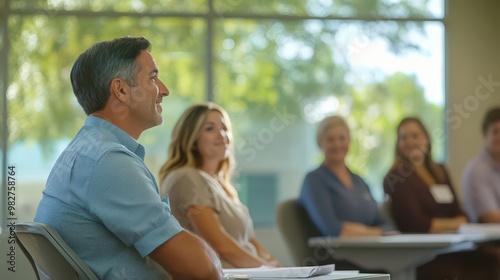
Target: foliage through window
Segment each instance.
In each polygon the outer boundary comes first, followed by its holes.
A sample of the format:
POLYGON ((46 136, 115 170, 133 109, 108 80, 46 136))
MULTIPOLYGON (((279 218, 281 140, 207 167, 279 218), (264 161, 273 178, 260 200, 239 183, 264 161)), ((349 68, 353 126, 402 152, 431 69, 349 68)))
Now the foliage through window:
MULTIPOLYGON (((352 131, 352 140, 348 161, 349 168, 367 180, 376 199, 382 200, 382 180, 394 157, 395 126, 401 118, 410 115, 422 117, 434 137, 435 158, 444 160, 444 113, 444 9, 442 0, 399 1, 393 0, 189 0, 132 0, 128 1, 66 0, 3 0, 8 9, 0 12, 2 27, 10 38, 8 52, 1 40, 1 56, 9 60, 0 67, 10 70, 7 80, 0 80, 8 87, 2 94, 7 100, 9 118, 0 120, 8 123, 9 133, 1 136, 3 143, 8 142, 7 162, 17 164, 24 186, 19 190, 20 220, 32 219, 49 171, 58 155, 83 123, 85 116, 73 96, 69 79, 69 72, 78 54, 95 42, 127 35, 148 37, 153 43, 153 53, 160 69, 160 75, 172 94, 164 100, 164 124, 145 132, 139 141, 146 146, 146 162, 155 174, 165 159, 172 128, 184 109, 196 102, 209 99, 218 103, 229 111, 235 131, 236 156, 238 165, 235 181, 240 184, 243 201, 252 190, 248 176, 271 175, 276 185, 272 190, 274 202, 298 195, 303 176, 322 162, 315 142, 315 124, 328 114, 340 114, 347 119, 352 131)), ((265 195, 265 188, 256 188, 265 195)))

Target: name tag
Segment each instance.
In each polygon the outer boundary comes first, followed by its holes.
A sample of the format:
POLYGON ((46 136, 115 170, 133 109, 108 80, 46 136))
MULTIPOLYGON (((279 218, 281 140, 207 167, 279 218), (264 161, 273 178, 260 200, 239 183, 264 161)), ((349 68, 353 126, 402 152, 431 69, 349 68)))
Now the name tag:
POLYGON ((434 199, 437 203, 444 204, 448 204, 453 202, 454 201, 454 197, 452 192, 451 191, 449 186, 445 184, 437 184, 430 187, 430 191, 434 199))

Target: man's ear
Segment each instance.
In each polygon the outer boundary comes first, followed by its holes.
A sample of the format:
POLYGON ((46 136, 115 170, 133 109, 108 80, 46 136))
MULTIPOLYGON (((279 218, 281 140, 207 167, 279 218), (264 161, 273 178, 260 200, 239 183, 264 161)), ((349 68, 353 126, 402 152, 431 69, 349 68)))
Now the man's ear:
POLYGON ((125 102, 129 100, 130 98, 130 87, 123 79, 119 78, 115 78, 111 81, 110 88, 110 94, 120 101, 125 102))

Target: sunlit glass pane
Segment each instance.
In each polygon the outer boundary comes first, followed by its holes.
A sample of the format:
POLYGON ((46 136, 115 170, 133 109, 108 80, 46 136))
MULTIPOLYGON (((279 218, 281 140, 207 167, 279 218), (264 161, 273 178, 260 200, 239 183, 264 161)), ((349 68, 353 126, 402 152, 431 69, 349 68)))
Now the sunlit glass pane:
POLYGON ((306 16, 325 17, 329 16, 342 17, 359 17, 376 20, 382 18, 443 18, 444 14, 444 0, 421 0, 417 1, 407 0, 357 0, 353 1, 335 0, 257 0, 250 1, 232 0, 214 0, 214 6, 216 12, 227 13, 238 13, 260 15, 275 15, 275 14, 287 16, 306 16))
POLYGON ((52 15, 61 10, 68 11, 72 11, 83 10, 95 12, 105 11, 126 12, 142 12, 161 13, 184 12, 207 12, 207 7, 206 0, 191 0, 187 1, 179 0, 129 0, 125 1, 119 0, 110 0, 106 1, 96 0, 11 0, 11 8, 16 10, 19 9, 28 9, 41 10, 40 14, 52 15))
MULTIPOLYGON (((323 21, 315 20, 290 22, 239 20, 222 20, 217 23, 215 77, 216 101, 227 108, 235 123, 236 153, 241 170, 265 170, 285 179, 280 187, 297 194, 303 174, 319 164, 322 158, 316 147, 315 136, 315 125, 323 118, 332 114, 338 114, 346 118, 352 130, 351 146, 347 161, 350 168, 368 181, 376 198, 382 199, 382 179, 393 161, 396 125, 404 117, 411 115, 421 117, 428 126, 429 131, 444 131, 443 111, 444 103, 443 53, 444 31, 442 24, 414 22, 371 22, 323 21)), ((435 140, 434 150, 437 160, 443 159, 445 141, 441 138, 435 140)))

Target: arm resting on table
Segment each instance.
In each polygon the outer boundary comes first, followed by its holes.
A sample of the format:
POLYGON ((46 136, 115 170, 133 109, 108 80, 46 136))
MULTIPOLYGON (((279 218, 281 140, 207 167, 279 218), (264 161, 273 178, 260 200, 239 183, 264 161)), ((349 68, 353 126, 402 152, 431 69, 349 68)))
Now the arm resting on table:
POLYGON ((350 222, 343 222, 342 227, 340 234, 341 237, 346 236, 380 236, 382 233, 382 229, 379 227, 366 226, 366 225, 360 223, 350 222))
POLYGON ((266 265, 271 266, 281 267, 282 266, 279 262, 279 261, 274 258, 269 251, 258 242, 255 236, 251 238, 250 237, 250 241, 254 246, 257 250, 259 256, 267 262, 266 265))
POLYGON ((479 217, 479 221, 483 223, 500 223, 500 211, 494 211, 486 213, 479 217))
POLYGON ((431 222, 431 226, 429 230, 429 233, 437 233, 452 232, 456 232, 462 223, 467 223, 468 219, 464 216, 461 215, 456 217, 450 218, 433 218, 431 222))

